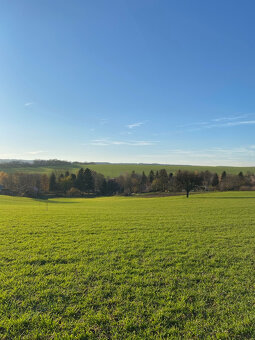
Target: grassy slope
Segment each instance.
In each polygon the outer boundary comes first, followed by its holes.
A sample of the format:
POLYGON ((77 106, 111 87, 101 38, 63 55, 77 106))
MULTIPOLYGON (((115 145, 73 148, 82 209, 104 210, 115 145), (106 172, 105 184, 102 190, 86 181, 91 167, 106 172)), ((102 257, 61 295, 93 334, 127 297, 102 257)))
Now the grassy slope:
POLYGON ((51 199, 48 204, 30 199, 0 196, 0 338, 9 339, 20 338, 33 339, 72 338, 79 339, 108 338, 121 339, 190 338, 255 338, 255 298, 254 293, 255 277, 254 272, 255 254, 254 250, 255 232, 255 192, 229 192, 195 195, 187 199, 183 197, 151 198, 126 198, 122 197, 87 199, 51 199))
MULTIPOLYGON (((84 164, 84 166, 110 177, 116 177, 127 172, 131 173, 134 169, 138 173, 142 173, 144 170, 147 175, 152 168, 155 171, 164 168, 169 172, 173 172, 174 173, 180 169, 188 170, 193 171, 195 170, 202 171, 208 170, 212 172, 216 172, 220 175, 224 170, 228 173, 233 174, 237 174, 242 170, 244 174, 250 172, 255 173, 255 167, 225 167, 221 166, 217 167, 203 166, 194 166, 172 165, 157 165, 123 164, 84 164)), ((15 172, 34 173, 44 173, 48 174, 54 171, 63 172, 68 169, 70 172, 77 173, 79 167, 75 168, 71 167, 72 166, 63 168, 59 167, 25 167, 6 169, 0 166, 0 170, 11 173, 15 172)))

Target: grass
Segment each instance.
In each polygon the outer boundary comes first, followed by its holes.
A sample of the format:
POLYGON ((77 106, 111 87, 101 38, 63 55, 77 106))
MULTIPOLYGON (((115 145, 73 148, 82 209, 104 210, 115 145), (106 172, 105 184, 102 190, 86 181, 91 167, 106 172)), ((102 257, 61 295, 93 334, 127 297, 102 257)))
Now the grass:
POLYGON ((0 196, 0 339, 164 339, 168 338, 201 339, 255 339, 255 277, 254 273, 255 255, 255 192, 230 192, 194 195, 187 199, 182 196, 177 197, 143 198, 121 197, 86 199, 54 199, 47 202, 25 198, 0 196))
POLYGON ((249 172, 251 173, 255 173, 255 167, 244 167, 214 166, 200 166, 178 165, 161 165, 151 164, 153 165, 145 164, 85 164, 75 167, 71 166, 67 166, 63 168, 59 166, 53 167, 31 167, 5 168, 0 163, 0 171, 4 171, 10 173, 20 172, 25 173, 32 173, 49 174, 53 171, 62 172, 68 171, 76 174, 81 166, 85 167, 83 168, 89 167, 90 169, 103 174, 107 177, 116 177, 127 172, 130 173, 134 170, 137 173, 142 173, 143 171, 148 175, 151 169, 155 171, 165 168, 168 173, 176 173, 179 169, 184 170, 195 171, 204 171, 208 170, 215 173, 221 174, 225 170, 229 174, 237 174, 242 171, 245 174, 249 172))

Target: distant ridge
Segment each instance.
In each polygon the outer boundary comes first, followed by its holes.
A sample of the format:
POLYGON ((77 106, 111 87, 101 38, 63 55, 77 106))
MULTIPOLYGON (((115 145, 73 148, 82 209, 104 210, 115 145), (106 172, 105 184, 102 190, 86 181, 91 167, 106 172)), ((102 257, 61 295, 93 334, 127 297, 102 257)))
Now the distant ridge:
POLYGON ((218 165, 201 165, 197 164, 193 165, 189 164, 183 164, 163 163, 159 163, 127 162, 100 162, 78 161, 70 161, 55 159, 42 160, 38 159, 33 160, 15 159, 0 159, 0 164, 5 165, 3 166, 12 165, 15 167, 33 166, 37 167, 52 166, 69 166, 76 167, 90 165, 118 165, 123 166, 127 165, 128 166, 132 165, 137 166, 163 166, 170 167, 168 166, 181 167, 196 167, 217 168, 225 168, 223 167, 232 168, 254 168, 255 166, 240 166, 218 165))

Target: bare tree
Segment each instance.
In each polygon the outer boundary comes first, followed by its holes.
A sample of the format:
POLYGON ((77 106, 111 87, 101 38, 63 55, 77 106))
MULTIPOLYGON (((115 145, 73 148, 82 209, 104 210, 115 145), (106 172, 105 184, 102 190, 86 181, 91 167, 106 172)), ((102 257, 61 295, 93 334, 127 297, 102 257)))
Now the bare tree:
POLYGON ((185 171, 181 171, 179 170, 176 177, 178 183, 180 187, 186 191, 186 195, 188 199, 190 192, 190 191, 199 186, 202 184, 202 179, 200 175, 194 172, 185 171))

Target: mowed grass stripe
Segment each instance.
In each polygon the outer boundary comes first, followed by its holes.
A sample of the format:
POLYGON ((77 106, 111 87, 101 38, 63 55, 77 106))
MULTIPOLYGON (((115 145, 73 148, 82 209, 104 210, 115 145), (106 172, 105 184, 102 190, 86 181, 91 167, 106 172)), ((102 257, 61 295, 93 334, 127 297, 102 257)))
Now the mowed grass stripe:
POLYGON ((0 338, 49 339, 56 338, 93 339, 100 338, 104 339, 205 338, 255 338, 255 298, 254 294, 255 278, 254 274, 255 252, 255 192, 228 192, 193 195, 188 199, 181 197, 144 198, 118 197, 87 199, 54 199, 47 202, 25 198, 0 196, 0 338))

